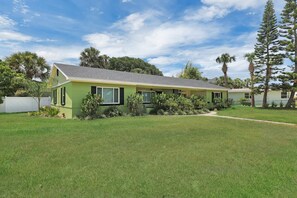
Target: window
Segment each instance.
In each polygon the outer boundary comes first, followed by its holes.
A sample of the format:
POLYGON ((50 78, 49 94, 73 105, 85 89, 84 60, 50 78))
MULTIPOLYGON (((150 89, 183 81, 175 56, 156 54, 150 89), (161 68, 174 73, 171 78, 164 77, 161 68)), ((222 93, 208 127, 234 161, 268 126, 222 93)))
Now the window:
POLYGON ((56 75, 59 76, 59 69, 57 69, 56 75))
POLYGON ((101 104, 119 104, 119 88, 107 88, 97 87, 97 91, 96 94, 101 96, 103 100, 103 103, 101 104))
POLYGON ((148 92, 144 91, 143 93, 142 91, 143 99, 143 103, 151 103, 151 101, 152 97, 156 94, 153 92, 148 92))
POLYGON ((214 98, 221 98, 221 92, 214 92, 214 98))
POLYGON ((53 100, 53 104, 56 105, 57 103, 57 89, 55 89, 54 91, 53 89, 52 96, 53 100))
POLYGON ((245 93, 244 97, 247 99, 251 98, 250 97, 250 94, 249 93, 245 93))
POLYGON ((61 105, 63 105, 63 107, 66 103, 66 87, 62 87, 64 88, 61 88, 61 105))
POLYGON ((288 93, 283 91, 281 93, 281 98, 284 99, 288 98, 288 93))

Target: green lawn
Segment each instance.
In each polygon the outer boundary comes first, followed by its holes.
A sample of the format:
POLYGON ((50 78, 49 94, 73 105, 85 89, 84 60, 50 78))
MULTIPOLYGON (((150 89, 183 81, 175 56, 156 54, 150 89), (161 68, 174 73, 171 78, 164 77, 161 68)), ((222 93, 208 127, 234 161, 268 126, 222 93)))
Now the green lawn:
POLYGON ((297 124, 297 110, 269 109, 255 108, 240 106, 236 106, 231 108, 223 110, 218 112, 218 115, 228 116, 246 118, 256 119, 263 120, 273 121, 290 123, 297 124))
POLYGON ((192 116, 163 116, 129 117, 90 121, 53 119, 29 117, 24 114, 0 114, 0 197, 295 197, 297 193, 297 127, 275 125, 245 121, 237 121, 220 118, 192 116))

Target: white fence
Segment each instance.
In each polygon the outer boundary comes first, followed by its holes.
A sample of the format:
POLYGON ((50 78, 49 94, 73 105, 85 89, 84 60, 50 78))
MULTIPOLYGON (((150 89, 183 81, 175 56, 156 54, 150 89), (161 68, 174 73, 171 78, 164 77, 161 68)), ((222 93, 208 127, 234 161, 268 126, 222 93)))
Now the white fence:
MULTIPOLYGON (((8 113, 19 112, 24 112, 37 111, 38 109, 38 100, 37 98, 29 97, 4 97, 4 103, 0 104, 0 112, 8 113)), ((41 100, 41 106, 50 106, 51 102, 51 98, 49 97, 42 97, 41 100)))

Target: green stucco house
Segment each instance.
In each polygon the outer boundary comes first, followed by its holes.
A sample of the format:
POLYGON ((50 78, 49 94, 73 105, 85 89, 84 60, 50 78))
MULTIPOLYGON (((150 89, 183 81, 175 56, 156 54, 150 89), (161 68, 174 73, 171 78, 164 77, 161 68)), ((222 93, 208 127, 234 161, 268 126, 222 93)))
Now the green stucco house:
POLYGON ((204 96, 208 102, 212 102, 214 98, 222 98, 224 101, 228 96, 228 90, 222 87, 214 85, 204 81, 183 79, 178 78, 149 75, 126 72, 102 69, 94 68, 82 67, 71 65, 61 64, 55 63, 52 68, 50 81, 52 92, 52 106, 60 109, 60 113, 64 115, 67 118, 72 118, 80 114, 80 106, 83 98, 90 92, 93 94, 100 94, 104 101, 102 106, 107 106, 116 105, 124 111, 127 110, 126 100, 128 96, 134 93, 139 93, 143 95, 145 105, 147 108, 151 108, 150 101, 152 96, 159 93, 176 94, 181 94, 186 96, 197 95, 204 96))

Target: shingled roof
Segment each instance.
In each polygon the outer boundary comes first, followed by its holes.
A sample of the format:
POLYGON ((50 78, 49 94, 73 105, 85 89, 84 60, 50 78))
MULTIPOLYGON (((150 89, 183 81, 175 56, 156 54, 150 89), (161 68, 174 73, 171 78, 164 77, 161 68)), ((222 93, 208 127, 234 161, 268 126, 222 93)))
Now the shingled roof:
POLYGON ((119 83, 135 85, 144 85, 168 87, 193 88, 201 89, 218 90, 228 90, 225 88, 220 86, 214 85, 204 81, 198 80, 183 79, 179 78, 159 76, 153 75, 142 74, 127 72, 111 70, 95 68, 83 67, 72 65, 62 64, 58 63, 54 63, 54 66, 58 68, 66 77, 67 80, 72 81, 79 81, 98 82, 115 83, 120 84, 119 83))

